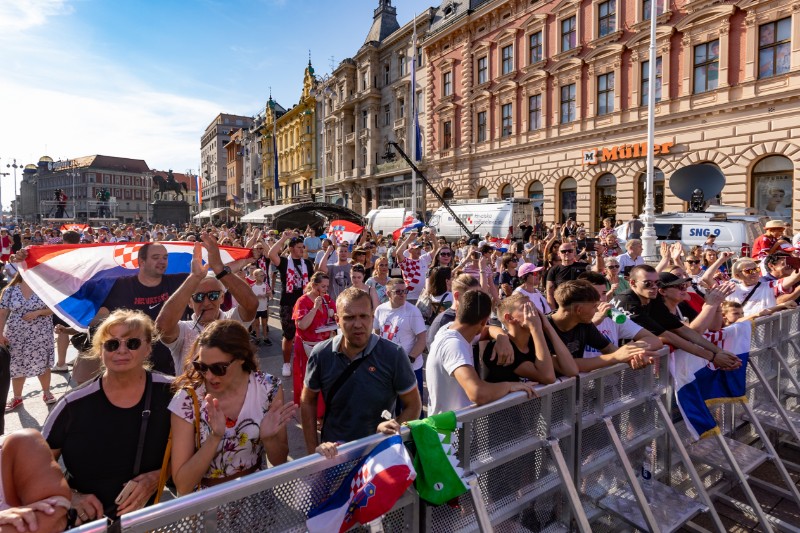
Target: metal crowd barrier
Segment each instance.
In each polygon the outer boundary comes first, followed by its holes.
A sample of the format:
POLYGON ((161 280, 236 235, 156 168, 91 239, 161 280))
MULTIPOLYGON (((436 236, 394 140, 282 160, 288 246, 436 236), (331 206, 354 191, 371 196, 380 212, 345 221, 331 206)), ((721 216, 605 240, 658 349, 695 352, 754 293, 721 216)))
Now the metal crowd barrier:
MULTIPOLYGON (((757 320, 754 331, 747 382, 749 405, 720 404, 712 408, 723 434, 693 444, 682 421, 674 424, 673 391, 667 356, 642 371, 621 364, 538 388, 536 399, 517 393, 487 405, 457 411, 459 426, 452 445, 468 477, 470 491, 459 499, 459 506, 427 506, 411 488, 384 517, 354 531, 417 532, 524 531, 614 531, 625 530, 674 531, 705 511, 717 531, 725 531, 711 498, 734 502, 725 492, 737 478, 749 501, 750 513, 766 529, 798 530, 764 513, 748 484, 759 484, 748 474, 768 459, 783 466, 756 414, 768 408, 778 413, 778 420, 793 419, 800 389, 800 309, 757 320), (645 460, 652 464, 652 479, 644 483, 638 473, 645 460)), ((360 459, 384 438, 376 435, 341 446, 338 457, 332 461, 313 455, 121 517, 119 532, 263 531, 305 531, 306 512, 329 496, 360 459)), ((106 524, 97 521, 74 530, 83 533, 107 532, 106 524)), ((793 486, 780 493, 791 498, 798 492, 793 486)), ((411 433, 405 428, 403 438, 408 442, 411 433)), ((748 503, 736 502, 747 513, 748 503)))

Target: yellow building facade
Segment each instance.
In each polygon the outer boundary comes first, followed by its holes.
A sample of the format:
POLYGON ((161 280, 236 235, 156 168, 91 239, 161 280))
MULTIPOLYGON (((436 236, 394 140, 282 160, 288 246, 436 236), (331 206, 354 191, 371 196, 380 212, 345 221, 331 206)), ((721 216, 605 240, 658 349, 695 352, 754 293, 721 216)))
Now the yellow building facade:
POLYGON ((266 118, 261 131, 264 138, 262 145, 262 188, 265 199, 282 204, 297 203, 311 201, 313 181, 317 171, 317 155, 316 100, 314 94, 316 90, 316 80, 310 60, 304 75, 302 95, 297 105, 285 110, 270 97, 266 110, 266 118), (277 146, 277 157, 278 193, 276 198, 275 189, 275 146, 277 146))

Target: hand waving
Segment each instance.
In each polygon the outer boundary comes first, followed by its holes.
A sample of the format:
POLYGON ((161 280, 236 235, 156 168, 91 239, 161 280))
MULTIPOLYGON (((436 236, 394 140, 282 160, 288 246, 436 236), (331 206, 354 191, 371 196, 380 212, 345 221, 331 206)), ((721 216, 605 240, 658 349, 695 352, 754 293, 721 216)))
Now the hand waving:
POLYGON ((294 416, 297 410, 297 405, 291 402, 284 404, 277 396, 272 402, 267 412, 262 419, 260 425, 260 437, 262 440, 271 438, 278 434, 294 416))

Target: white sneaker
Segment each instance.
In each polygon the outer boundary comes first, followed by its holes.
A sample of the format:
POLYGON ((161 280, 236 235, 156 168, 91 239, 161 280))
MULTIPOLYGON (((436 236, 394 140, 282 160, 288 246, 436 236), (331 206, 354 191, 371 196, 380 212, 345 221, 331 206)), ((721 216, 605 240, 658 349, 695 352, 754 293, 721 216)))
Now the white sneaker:
POLYGON ((291 367, 290 363, 284 363, 282 369, 282 376, 285 377, 290 377, 291 375, 291 367))

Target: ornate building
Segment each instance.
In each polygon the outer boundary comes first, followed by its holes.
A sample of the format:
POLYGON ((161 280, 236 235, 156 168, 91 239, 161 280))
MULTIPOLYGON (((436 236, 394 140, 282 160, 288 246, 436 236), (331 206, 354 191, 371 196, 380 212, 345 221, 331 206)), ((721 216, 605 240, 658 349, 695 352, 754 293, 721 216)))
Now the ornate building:
MULTIPOLYGON (((411 106, 413 92, 424 99, 421 88, 426 77, 421 48, 412 39, 415 27, 420 41, 427 29, 434 10, 428 10, 403 26, 399 25, 391 0, 380 0, 374 12, 373 22, 364 43, 355 56, 341 61, 330 77, 320 81, 319 92, 322 138, 319 192, 324 179, 327 200, 337 202, 363 213, 380 205, 411 208, 411 170, 403 161, 386 162, 383 157, 389 141, 396 141, 410 156, 413 119, 411 106), (411 63, 417 57, 417 87, 411 87, 411 63)), ((418 181, 418 210, 423 208, 424 185, 418 181)), ((421 125, 424 120, 424 108, 419 101, 421 125)))
MULTIPOLYGON (((426 84, 428 173, 442 195, 466 200, 493 197, 531 197, 547 223, 573 216, 596 230, 605 216, 627 219, 643 210, 649 53, 650 0, 576 0, 548 1, 510 0, 447 0, 438 8, 424 43, 428 66, 426 84)), ((800 105, 800 3, 789 0, 677 0, 659 8, 657 21, 656 94, 656 209, 683 210, 683 203, 668 192, 670 177, 678 169, 699 163, 714 163, 727 178, 720 200, 726 204, 752 206, 768 216, 793 217, 800 228, 799 190, 794 176, 800 168, 797 116, 800 105)))
POLYGON ((313 183, 317 170, 317 159, 316 80, 310 59, 304 75, 302 93, 298 104, 287 110, 282 109, 270 96, 267 106, 264 123, 260 130, 263 138, 262 145, 262 187, 264 199, 275 200, 274 181, 275 172, 273 144, 273 134, 277 140, 278 174, 279 189, 277 199, 278 203, 297 203, 311 200, 313 183))
POLYGON ((200 174, 202 189, 202 209, 224 208, 228 203, 229 197, 227 191, 227 152, 225 147, 234 132, 242 128, 249 128, 253 122, 253 117, 243 116, 221 113, 208 125, 201 139, 201 151, 200 174))

